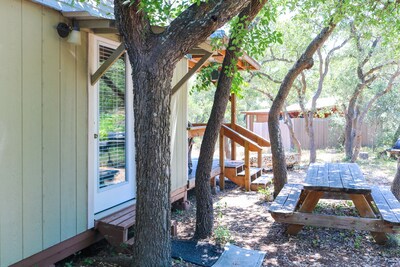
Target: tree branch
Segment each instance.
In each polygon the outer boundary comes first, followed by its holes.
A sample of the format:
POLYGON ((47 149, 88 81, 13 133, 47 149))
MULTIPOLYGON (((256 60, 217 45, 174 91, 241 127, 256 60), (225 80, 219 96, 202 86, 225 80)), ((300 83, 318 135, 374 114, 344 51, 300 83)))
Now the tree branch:
POLYGON ((119 32, 123 34, 124 39, 131 40, 134 45, 129 49, 132 49, 138 53, 141 53, 138 51, 143 51, 146 45, 149 41, 154 35, 151 30, 150 22, 144 13, 140 8, 141 0, 133 1, 131 6, 123 0, 114 0, 114 10, 116 22, 117 26, 118 24, 119 32))
POLYGON ((178 60, 188 53, 189 50, 205 40, 217 29, 226 23, 233 17, 247 7, 251 0, 244 0, 240 1, 232 0, 211 0, 198 4, 193 4, 183 12, 175 19, 171 23, 162 34, 158 35, 159 49, 157 49, 157 54, 161 52, 166 53, 165 57, 174 62, 178 60))

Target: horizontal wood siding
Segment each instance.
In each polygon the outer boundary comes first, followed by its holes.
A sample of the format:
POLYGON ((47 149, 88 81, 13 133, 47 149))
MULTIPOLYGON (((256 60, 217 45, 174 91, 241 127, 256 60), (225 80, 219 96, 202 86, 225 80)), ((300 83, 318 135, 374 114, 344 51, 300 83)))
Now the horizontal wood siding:
MULTIPOLYGON (((187 128, 187 120, 188 122, 187 113, 187 85, 186 83, 172 96, 171 103, 171 191, 175 190, 187 184, 188 171, 187 168, 188 161, 187 156, 188 149, 187 128)), ((188 69, 187 60, 183 58, 177 65, 172 82, 172 87, 187 73, 188 69)))
POLYGON ((0 266, 7 266, 86 230, 87 226, 87 76, 87 34, 82 31, 82 46, 74 46, 59 38, 56 31, 57 24, 65 19, 58 12, 24 0, 0 0, 0 34, 4 37, 0 39, 0 118, 0 184, 0 266))

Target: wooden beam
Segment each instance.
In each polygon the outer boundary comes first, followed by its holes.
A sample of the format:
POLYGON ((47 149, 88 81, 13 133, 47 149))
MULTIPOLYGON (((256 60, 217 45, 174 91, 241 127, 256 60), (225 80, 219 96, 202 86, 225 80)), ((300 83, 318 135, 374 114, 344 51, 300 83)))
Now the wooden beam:
MULTIPOLYGON (((318 191, 312 191, 307 194, 307 195, 302 205, 299 210, 299 214, 311 213, 313 211, 319 200, 322 196, 324 192, 318 191)), ((303 227, 304 223, 293 223, 295 224, 290 224, 287 229, 287 233, 290 235, 296 235, 303 227)), ((289 222, 287 223, 291 223, 293 222, 289 222)))
POLYGON ((185 83, 202 67, 212 55, 212 53, 208 52, 196 63, 196 65, 176 84, 172 89, 172 93, 170 94, 174 95, 182 86, 185 83))
POLYGON ((119 34, 119 32, 117 28, 95 28, 97 29, 92 29, 93 33, 98 34, 119 34))
MULTIPOLYGON (((358 194, 351 194, 350 197, 352 200, 356 208, 362 217, 373 218, 377 217, 376 216, 374 212, 366 198, 365 199, 364 195, 358 194)), ((375 240, 378 244, 385 244, 388 240, 386 235, 380 231, 372 231, 371 229, 371 234, 375 240)))
POLYGON ((115 20, 99 19, 92 20, 94 19, 90 20, 81 20, 77 21, 78 24, 80 28, 97 29, 111 28, 116 29, 116 25, 115 20))
POLYGON ((276 221, 284 223, 289 223, 293 225, 304 225, 320 227, 337 228, 342 229, 357 230, 370 231, 392 233, 398 233, 399 228, 383 221, 384 220, 373 218, 367 218, 347 216, 343 216, 327 215, 307 213, 300 212, 296 212, 292 214, 283 214, 273 213, 272 216, 276 221))
POLYGON ((120 45, 110 56, 99 68, 92 76, 91 74, 91 85, 94 85, 104 74, 118 59, 125 51, 125 47, 123 43, 120 44, 120 45))
POLYGON ((219 181, 220 189, 222 192, 225 188, 225 167, 224 148, 224 128, 221 128, 219 135, 219 158, 220 172, 219 181))
POLYGON ((59 261, 89 246, 99 241, 104 238, 96 231, 91 229, 84 232, 64 241, 44 250, 10 266, 10 267, 27 266, 50 266, 59 261))
MULTIPOLYGON (((230 97, 231 107, 231 128, 236 131, 236 96, 233 92, 230 97)), ((231 142, 231 158, 232 160, 236 160, 236 145, 234 141, 232 139, 231 142)))
POLYGON ((188 138, 198 137, 203 136, 206 128, 206 126, 199 126, 195 127, 192 127, 188 128, 188 138))
POLYGON ((203 49, 199 48, 193 48, 195 49, 191 49, 189 52, 189 54, 193 55, 191 56, 195 56, 199 55, 202 56, 209 52, 203 49))

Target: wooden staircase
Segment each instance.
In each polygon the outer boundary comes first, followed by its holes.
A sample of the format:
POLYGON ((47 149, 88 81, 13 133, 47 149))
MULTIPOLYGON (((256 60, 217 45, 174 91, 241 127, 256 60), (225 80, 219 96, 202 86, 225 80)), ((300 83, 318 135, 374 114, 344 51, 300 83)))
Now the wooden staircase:
MULTIPOLYGON (((220 136, 220 161, 221 173, 220 177, 226 177, 236 184, 246 189, 246 191, 252 190, 256 191, 260 187, 264 187, 272 181, 272 177, 267 175, 263 175, 261 166, 262 162, 262 147, 266 147, 271 146, 269 142, 260 136, 236 124, 226 124, 221 127, 220 136), (224 143, 225 137, 229 138, 233 142, 243 146, 245 149, 244 161, 232 160, 224 160, 224 143), (257 167, 250 167, 250 152, 256 151, 258 156, 257 167)), ((224 188, 224 179, 220 179, 220 186, 223 191, 224 188)))
POLYGON ((225 177, 241 187, 248 188, 253 191, 257 191, 260 187, 264 188, 272 182, 272 175, 263 174, 262 168, 250 167, 249 170, 249 179, 245 178, 247 177, 245 168, 244 161, 240 161, 226 160, 225 163, 225 169, 224 173, 225 177))

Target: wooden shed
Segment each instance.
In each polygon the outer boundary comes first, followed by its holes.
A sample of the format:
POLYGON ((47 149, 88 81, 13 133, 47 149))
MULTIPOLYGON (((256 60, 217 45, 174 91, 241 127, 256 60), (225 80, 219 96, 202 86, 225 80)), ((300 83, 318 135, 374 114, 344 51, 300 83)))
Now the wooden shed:
MULTIPOLYGON (((133 115, 131 90, 125 90, 131 86, 130 66, 114 22, 112 0, 103 0, 98 6, 95 1, 77 2, 73 6, 70 0, 1 0, 0 15, 1 20, 0 33, 0 153, 0 266, 32 266, 47 266, 91 244, 102 237, 94 230, 95 221, 135 203, 135 183, 133 115), (63 32, 69 36, 62 39, 63 32)), ((201 65, 195 63, 189 76, 189 60, 184 59, 178 63, 173 77, 174 91, 171 102, 172 196, 173 200, 185 198, 188 183, 187 166, 187 80, 201 65)), ((203 55, 212 56, 211 46, 204 45, 196 48, 196 52, 203 51, 203 55)))

